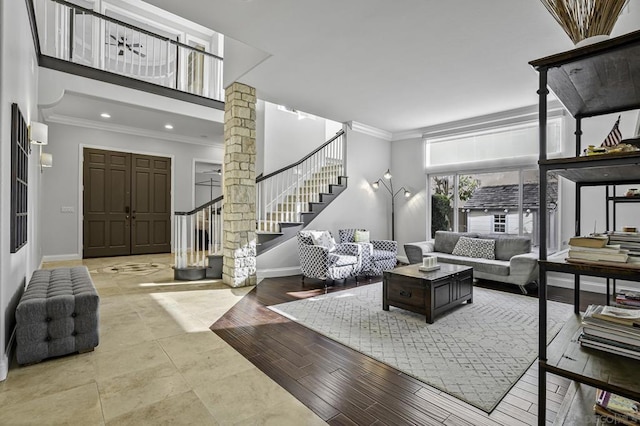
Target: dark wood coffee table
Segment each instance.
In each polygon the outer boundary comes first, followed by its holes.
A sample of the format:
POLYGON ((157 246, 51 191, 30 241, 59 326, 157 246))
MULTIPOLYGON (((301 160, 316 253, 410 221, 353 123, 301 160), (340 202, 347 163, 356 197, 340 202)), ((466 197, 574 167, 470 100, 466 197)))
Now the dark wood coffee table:
POLYGON ((441 263, 440 269, 429 272, 424 272, 417 269, 422 265, 418 264, 399 267, 383 273, 383 310, 389 311, 389 305, 426 315, 426 323, 433 323, 436 316, 464 302, 473 303, 473 271, 472 267, 460 265, 441 263))

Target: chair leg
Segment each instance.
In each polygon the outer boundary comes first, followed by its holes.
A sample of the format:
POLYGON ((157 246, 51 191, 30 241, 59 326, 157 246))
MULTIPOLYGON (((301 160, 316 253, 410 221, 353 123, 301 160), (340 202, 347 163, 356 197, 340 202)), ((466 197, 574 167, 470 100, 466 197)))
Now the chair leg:
POLYGON ((523 285, 519 285, 520 291, 521 289, 522 294, 527 295, 528 293, 526 287, 523 285))

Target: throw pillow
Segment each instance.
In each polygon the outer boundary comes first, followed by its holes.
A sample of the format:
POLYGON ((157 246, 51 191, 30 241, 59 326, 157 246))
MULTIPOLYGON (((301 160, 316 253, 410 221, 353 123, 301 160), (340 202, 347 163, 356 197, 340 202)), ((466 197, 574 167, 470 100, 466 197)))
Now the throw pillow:
POLYGON ((315 245, 318 245, 328 249, 329 253, 335 250, 336 243, 334 239, 328 231, 310 231, 311 237, 315 245))
POLYGON ((472 238, 464 237, 460 237, 451 254, 462 256, 476 258, 481 258, 493 260, 495 259, 495 240, 489 239, 472 238))
POLYGON ((354 236, 354 242, 361 243, 361 242, 365 243, 369 243, 370 241, 370 236, 369 231, 356 230, 354 236))

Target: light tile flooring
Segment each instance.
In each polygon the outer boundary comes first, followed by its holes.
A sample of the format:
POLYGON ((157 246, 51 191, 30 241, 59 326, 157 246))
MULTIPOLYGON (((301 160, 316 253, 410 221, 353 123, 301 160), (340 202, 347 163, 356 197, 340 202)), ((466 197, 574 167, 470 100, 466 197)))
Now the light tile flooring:
POLYGON ((192 282, 174 281, 170 255, 144 255, 46 263, 43 268, 66 267, 83 264, 88 267, 100 296, 100 342, 95 351, 83 354, 74 354, 23 367, 13 362, 7 379, 0 384, 0 425, 34 424, 67 424, 90 425, 110 424, 265 425, 316 425, 325 424, 322 420, 212 332, 208 328, 252 288, 231 289, 218 280, 192 282))

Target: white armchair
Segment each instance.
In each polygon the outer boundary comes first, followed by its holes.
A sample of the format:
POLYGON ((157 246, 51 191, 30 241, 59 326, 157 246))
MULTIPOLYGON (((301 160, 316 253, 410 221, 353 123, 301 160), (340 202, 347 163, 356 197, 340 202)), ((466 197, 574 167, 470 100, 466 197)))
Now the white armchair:
POLYGON ((397 242, 390 240, 372 240, 365 242, 356 241, 356 231, 365 232, 365 230, 357 229, 343 229, 339 230, 339 243, 356 243, 362 245, 362 267, 360 274, 368 276, 377 276, 382 275, 383 271, 390 270, 396 266, 397 262, 397 242))
POLYGON ((322 280, 341 280, 352 277, 357 277, 362 265, 362 247, 357 244, 336 244, 329 231, 308 231, 299 231, 297 237, 303 284, 305 277, 321 279, 322 280))

